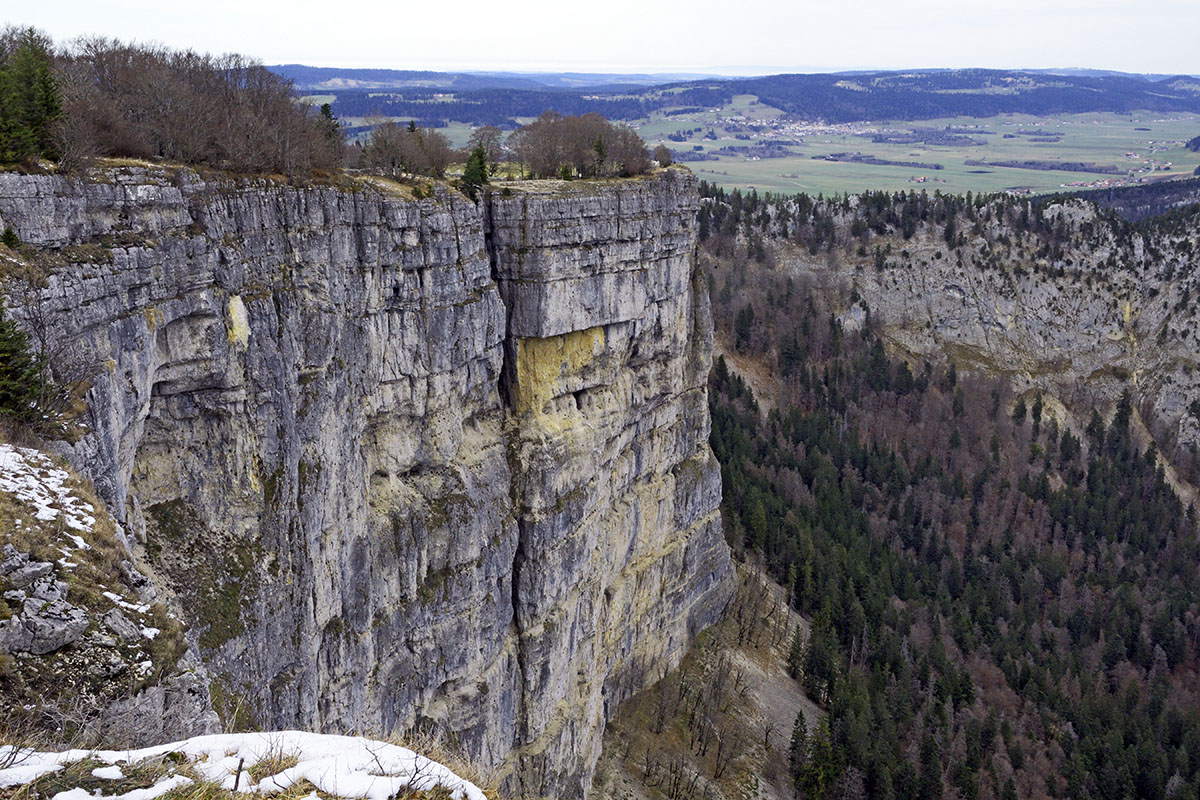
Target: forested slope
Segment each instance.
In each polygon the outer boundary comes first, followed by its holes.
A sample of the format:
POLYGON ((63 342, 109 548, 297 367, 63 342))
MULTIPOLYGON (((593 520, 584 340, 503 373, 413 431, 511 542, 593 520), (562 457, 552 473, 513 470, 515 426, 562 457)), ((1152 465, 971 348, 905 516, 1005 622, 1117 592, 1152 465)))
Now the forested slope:
MULTIPOLYGON (((952 357, 897 357, 883 345, 889 331, 858 291, 865 279, 823 282, 795 266, 792 250, 821 255, 831 273, 847 258, 869 275, 909 240, 916 260, 924 231, 940 234, 943 260, 971 259, 971 228, 963 218, 968 199, 852 198, 828 202, 714 196, 702 223, 718 336, 737 360, 767 368, 778 391, 765 415, 740 375, 718 359, 711 382, 714 449, 722 463, 727 533, 735 549, 759 556, 812 624, 812 636, 793 647, 793 671, 829 711, 829 724, 811 732, 792 755, 799 796, 938 797, 1195 797, 1200 786, 1200 712, 1196 688, 1200 606, 1195 511, 1178 497, 1140 419, 1133 395, 1073 397, 1070 408, 1014 371, 957 368, 952 357)), ((1027 231, 1007 230, 1013 251, 996 253, 994 269, 1040 271, 1050 281, 1081 251, 1080 236, 1042 223, 1042 209, 1012 206, 1027 231), (1038 268, 1016 245, 1024 236, 1045 248, 1038 268)), ((1141 235, 1171 238, 1169 225, 1141 235)))

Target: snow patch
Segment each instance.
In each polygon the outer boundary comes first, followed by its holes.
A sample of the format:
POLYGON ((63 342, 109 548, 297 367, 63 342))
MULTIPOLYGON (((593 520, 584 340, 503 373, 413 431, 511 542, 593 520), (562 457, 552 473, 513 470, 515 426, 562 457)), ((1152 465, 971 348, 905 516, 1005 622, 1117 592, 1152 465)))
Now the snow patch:
POLYGON ((117 594, 110 591, 105 591, 101 594, 118 606, 124 609, 133 611, 139 614, 144 614, 149 612, 151 607, 149 604, 136 604, 126 601, 123 596, 117 594))
MULTIPOLYGON (((320 792, 344 799, 387 800, 405 790, 429 791, 439 786, 449 791, 456 800, 487 800, 483 792, 474 784, 456 775, 448 767, 402 747, 360 737, 318 734, 296 731, 205 735, 178 742, 133 751, 96 751, 74 750, 56 753, 28 751, 17 752, 10 746, 0 746, 0 763, 13 763, 8 769, 0 769, 0 788, 24 784, 85 758, 93 758, 112 765, 134 763, 180 751, 193 762, 193 769, 205 779, 231 790, 237 779, 239 791, 273 794, 286 790, 301 780, 309 780, 320 792), (254 784, 244 770, 264 760, 282 756, 295 756, 297 764, 254 784), (243 769, 238 780, 239 763, 243 769)), ((110 797, 104 800, 150 800, 190 781, 182 775, 163 779, 153 786, 110 797)), ((53 800, 93 800, 82 788, 56 794, 53 800)))
MULTIPOLYGON (((18 500, 32 507, 36 519, 42 522, 60 521, 65 526, 81 533, 91 533, 96 522, 94 506, 77 497, 67 483, 70 477, 67 471, 59 468, 44 454, 34 449, 16 447, 9 444, 0 443, 0 491, 10 493, 18 500)), ((64 535, 80 550, 90 549, 90 545, 79 535, 64 530, 64 535)))
MULTIPOLYGON (((194 783, 190 778, 180 775, 176 775, 163 778, 149 788, 137 789, 117 795, 98 795, 108 800, 152 800, 174 789, 194 783)), ((51 800, 95 800, 97 795, 93 795, 81 788, 75 788, 55 794, 51 800)))
POLYGON ((106 767, 100 767, 93 769, 91 774, 95 777, 108 780, 119 780, 124 778, 124 774, 119 766, 114 765, 106 767))

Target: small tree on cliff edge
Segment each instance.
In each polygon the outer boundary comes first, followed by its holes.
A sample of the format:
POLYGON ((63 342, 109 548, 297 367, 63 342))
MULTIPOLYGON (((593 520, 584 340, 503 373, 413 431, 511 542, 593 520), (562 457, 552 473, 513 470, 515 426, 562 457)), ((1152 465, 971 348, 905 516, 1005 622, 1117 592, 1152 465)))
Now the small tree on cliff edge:
POLYGON ((477 199, 479 188, 488 183, 487 157, 484 148, 478 144, 471 153, 465 167, 462 182, 466 194, 473 200, 477 199))

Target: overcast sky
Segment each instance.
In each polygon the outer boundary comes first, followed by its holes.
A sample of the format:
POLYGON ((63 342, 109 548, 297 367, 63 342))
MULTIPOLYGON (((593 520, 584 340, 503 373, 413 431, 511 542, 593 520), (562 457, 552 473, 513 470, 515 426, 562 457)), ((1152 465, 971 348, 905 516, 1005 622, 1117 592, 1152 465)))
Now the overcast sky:
POLYGON ((1200 73, 1200 0, 766 0, 720 1, 608 0, 581 2, 558 0, 451 0, 350 0, 212 0, 188 3, 159 0, 5 0, 2 7, 6 22, 36 25, 61 41, 83 34, 101 34, 214 52, 240 52, 271 63, 414 69, 658 72, 698 71, 738 74, 871 68, 961 67, 1030 68, 1081 67, 1139 72, 1200 73))

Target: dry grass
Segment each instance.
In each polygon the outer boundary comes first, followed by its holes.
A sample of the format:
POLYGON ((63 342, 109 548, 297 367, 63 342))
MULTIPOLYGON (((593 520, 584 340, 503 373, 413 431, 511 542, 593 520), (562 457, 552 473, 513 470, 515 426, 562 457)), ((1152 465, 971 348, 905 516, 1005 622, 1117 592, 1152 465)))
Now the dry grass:
MULTIPOLYGON (((52 734, 59 746, 87 728, 90 720, 107 704, 133 694, 173 671, 186 648, 182 625, 160 605, 153 605, 143 614, 128 609, 124 612, 135 624, 160 630, 156 637, 103 649, 91 643, 90 632, 80 642, 39 657, 0 656, 0 707, 5 708, 0 726, 13 728, 23 741, 38 727, 52 734), (145 674, 129 672, 106 678, 91 668, 97 659, 106 659, 116 653, 131 666, 149 659, 154 668, 145 674)), ((0 546, 10 544, 36 561, 55 563, 54 578, 68 584, 67 602, 88 611, 95 631, 102 616, 116 606, 103 592, 115 592, 135 603, 138 593, 122 576, 121 564, 128 558, 117 538, 117 528, 91 484, 76 476, 62 458, 50 457, 54 467, 68 471, 66 485, 75 497, 92 506, 95 522, 92 530, 81 534, 89 547, 80 549, 69 536, 81 533, 66 526, 64 514, 51 521, 36 520, 34 509, 7 493, 0 492, 0 546)), ((10 618, 21 605, 0 600, 0 620, 10 618)), ((6 578, 0 578, 0 590, 11 588, 6 578)))
POLYGON ((297 756, 278 751, 270 754, 251 766, 246 771, 255 783, 272 776, 277 775, 297 765, 299 761, 297 756))
POLYGON ((405 738, 394 736, 387 738, 387 742, 413 751, 445 766, 457 775, 478 787, 490 798, 500 798, 500 775, 498 769, 485 770, 475 761, 468 757, 457 743, 449 740, 444 735, 434 732, 423 732, 419 731, 405 738))

